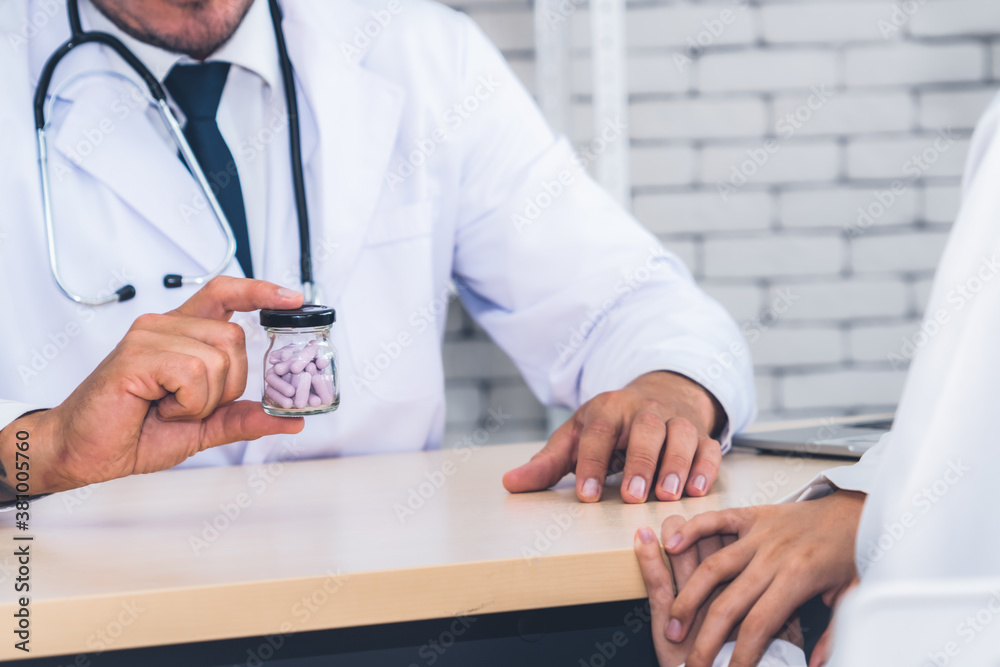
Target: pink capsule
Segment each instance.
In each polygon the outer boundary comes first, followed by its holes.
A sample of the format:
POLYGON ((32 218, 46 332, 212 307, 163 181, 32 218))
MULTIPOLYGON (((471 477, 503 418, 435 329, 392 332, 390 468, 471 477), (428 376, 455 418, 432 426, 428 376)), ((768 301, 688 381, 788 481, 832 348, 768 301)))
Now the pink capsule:
POLYGON ((273 366, 272 370, 276 375, 280 376, 284 376, 289 373, 289 367, 291 362, 283 361, 273 366))
POLYGON ((317 369, 321 370, 325 369, 330 366, 330 361, 329 357, 325 356, 317 356, 315 363, 317 369))
POLYGON ((300 373, 295 376, 294 381, 295 390, 294 405, 297 408, 303 408, 307 406, 310 387, 312 376, 306 373, 300 373))
POLYGON ((269 358, 269 362, 273 364, 288 360, 294 352, 298 350, 298 347, 294 344, 290 344, 276 350, 273 350, 269 358))
POLYGON ((322 401, 319 396, 311 392, 308 400, 308 404, 312 407, 318 407, 322 405, 322 401))
POLYGON ((298 352, 293 354, 290 360, 289 370, 293 373, 302 373, 305 368, 315 357, 318 350, 318 345, 317 341, 313 340, 307 344, 298 352))
POLYGON ((294 386, 285 380, 271 372, 269 372, 265 377, 265 383, 287 397, 294 397, 296 390, 294 386))
POLYGON ((315 375, 318 371, 317 367, 314 362, 310 362, 303 371, 311 375, 315 375))
POLYGON ((332 376, 325 374, 316 374, 311 377, 312 386, 316 393, 320 398, 323 404, 329 404, 333 402, 333 389, 332 376))
POLYGON ((266 386, 264 392, 265 395, 273 404, 285 409, 291 409, 293 406, 293 400, 290 398, 285 396, 270 386, 266 386))

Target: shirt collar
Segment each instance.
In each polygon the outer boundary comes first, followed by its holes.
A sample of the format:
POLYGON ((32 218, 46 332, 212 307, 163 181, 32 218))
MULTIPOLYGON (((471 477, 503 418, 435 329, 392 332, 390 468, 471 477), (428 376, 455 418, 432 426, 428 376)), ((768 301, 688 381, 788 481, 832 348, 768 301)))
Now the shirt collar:
MULTIPOLYGON (((232 37, 205 60, 227 62, 259 76, 272 92, 280 85, 281 77, 277 54, 277 46, 267 1, 255 0, 232 37)), ((184 54, 171 52, 139 40, 123 32, 87 0, 81 3, 81 18, 84 29, 106 32, 118 38, 140 59, 159 81, 163 81, 173 66, 179 63, 187 64, 199 62, 184 54)))

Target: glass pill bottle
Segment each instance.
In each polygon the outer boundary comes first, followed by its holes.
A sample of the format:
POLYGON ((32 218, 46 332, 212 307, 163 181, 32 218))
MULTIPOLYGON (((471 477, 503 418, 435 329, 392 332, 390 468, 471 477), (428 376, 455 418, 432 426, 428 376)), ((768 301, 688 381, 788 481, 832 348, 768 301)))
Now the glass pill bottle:
POLYGON ((333 412, 340 404, 336 350, 330 340, 330 332, 336 317, 334 309, 319 305, 306 305, 299 309, 289 310, 260 310, 260 323, 266 330, 269 342, 264 358, 263 371, 263 408, 266 413, 278 416, 304 416, 333 412))

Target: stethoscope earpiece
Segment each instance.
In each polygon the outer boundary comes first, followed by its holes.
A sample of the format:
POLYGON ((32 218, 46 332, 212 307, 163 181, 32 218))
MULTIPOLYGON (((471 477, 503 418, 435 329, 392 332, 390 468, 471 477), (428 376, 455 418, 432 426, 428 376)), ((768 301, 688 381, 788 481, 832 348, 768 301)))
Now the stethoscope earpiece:
POLYGON ((182 286, 183 282, 183 278, 181 275, 173 274, 168 275, 164 276, 163 283, 165 288, 177 288, 182 286))
POLYGON ((118 302, 122 302, 130 300, 136 295, 136 291, 134 287, 130 283, 117 290, 116 293, 118 296, 118 302))

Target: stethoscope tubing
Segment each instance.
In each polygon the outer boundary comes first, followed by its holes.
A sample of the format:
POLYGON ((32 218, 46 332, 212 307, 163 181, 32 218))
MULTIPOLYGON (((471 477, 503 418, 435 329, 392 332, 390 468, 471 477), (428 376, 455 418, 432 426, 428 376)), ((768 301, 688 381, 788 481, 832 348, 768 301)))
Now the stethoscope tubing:
MULTIPOLYGON (((83 32, 77 0, 66 0, 72 35, 50 56, 42 70, 34 100, 34 117, 36 129, 36 142, 50 270, 59 289, 74 302, 89 306, 99 306, 134 298, 135 287, 127 284, 110 295, 101 297, 86 297, 70 289, 61 275, 56 247, 48 156, 47 117, 51 117, 51 106, 64 88, 87 76, 110 75, 126 82, 137 89, 157 110, 185 162, 188 166, 226 239, 227 248, 224 260, 213 270, 201 276, 166 275, 163 281, 164 287, 173 288, 188 285, 201 285, 220 275, 232 262, 236 253, 236 239, 231 227, 172 110, 160 83, 144 64, 116 37, 103 32, 83 32), (131 78, 115 72, 98 72, 79 74, 64 81, 50 97, 48 93, 56 67, 75 47, 87 43, 100 43, 112 48, 143 80, 149 91, 148 97, 131 78)), ((292 176, 299 230, 301 279, 306 303, 313 302, 315 294, 312 271, 309 224, 302 163, 300 131, 294 77, 281 26, 281 13, 276 0, 268 0, 275 31, 289 117, 292 176)))

